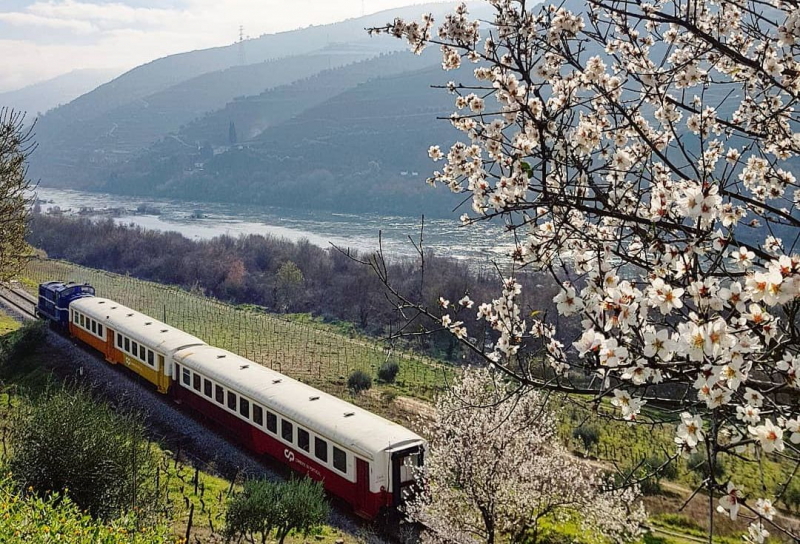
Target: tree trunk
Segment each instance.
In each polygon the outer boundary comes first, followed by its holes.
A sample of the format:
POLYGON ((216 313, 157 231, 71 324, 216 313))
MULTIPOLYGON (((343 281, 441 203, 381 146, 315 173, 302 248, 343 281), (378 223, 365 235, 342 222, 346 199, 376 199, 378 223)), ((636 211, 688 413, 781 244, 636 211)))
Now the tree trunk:
POLYGON ((291 529, 291 527, 287 527, 279 529, 278 534, 279 540, 279 544, 284 544, 284 541, 291 529))
POLYGON ((486 511, 482 511, 482 515, 486 531, 486 540, 487 544, 495 544, 495 525, 493 517, 486 511))

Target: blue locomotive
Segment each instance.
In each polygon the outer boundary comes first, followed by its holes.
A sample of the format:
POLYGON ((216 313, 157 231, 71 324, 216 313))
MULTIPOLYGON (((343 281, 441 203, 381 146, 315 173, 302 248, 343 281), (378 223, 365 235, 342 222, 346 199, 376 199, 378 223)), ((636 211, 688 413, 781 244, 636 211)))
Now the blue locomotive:
POLYGON ((39 284, 39 293, 37 307, 36 311, 38 316, 47 319, 52 323, 65 328, 69 325, 69 306, 72 301, 85 297, 90 297, 95 295, 95 290, 90 284, 79 284, 71 282, 51 281, 39 284))

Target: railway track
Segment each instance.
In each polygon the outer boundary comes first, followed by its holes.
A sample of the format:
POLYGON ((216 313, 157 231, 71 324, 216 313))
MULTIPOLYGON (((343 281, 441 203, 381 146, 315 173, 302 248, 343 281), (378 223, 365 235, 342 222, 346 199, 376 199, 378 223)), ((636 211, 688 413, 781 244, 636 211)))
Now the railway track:
POLYGON ((0 284, 0 302, 8 306, 15 311, 19 312, 25 319, 36 319, 35 309, 36 301, 28 294, 12 286, 5 284, 0 284))

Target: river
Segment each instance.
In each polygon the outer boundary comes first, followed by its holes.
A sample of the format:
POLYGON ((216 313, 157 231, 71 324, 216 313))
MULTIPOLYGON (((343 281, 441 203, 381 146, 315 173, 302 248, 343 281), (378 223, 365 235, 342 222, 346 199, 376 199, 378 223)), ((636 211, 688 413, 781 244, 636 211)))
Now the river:
MULTIPOLYGON (((371 214, 346 214, 314 210, 310 211, 284 208, 157 199, 42 187, 35 190, 43 213, 57 207, 64 213, 75 214, 84 208, 93 210, 86 215, 96 218, 112 216, 116 223, 138 225, 145 229, 177 232, 191 239, 208 239, 222 235, 237 236, 253 234, 269 235, 295 241, 303 239, 322 247, 328 247, 332 244, 364 253, 377 250, 380 232, 385 254, 393 259, 414 257, 416 252, 408 237, 419 240, 420 218, 371 214), (119 210, 114 214, 109 213, 113 208, 119 210)), ((488 265, 494 260, 501 261, 513 242, 498 223, 484 223, 463 227, 454 219, 425 219, 424 247, 438 255, 468 261, 475 266, 488 265)))

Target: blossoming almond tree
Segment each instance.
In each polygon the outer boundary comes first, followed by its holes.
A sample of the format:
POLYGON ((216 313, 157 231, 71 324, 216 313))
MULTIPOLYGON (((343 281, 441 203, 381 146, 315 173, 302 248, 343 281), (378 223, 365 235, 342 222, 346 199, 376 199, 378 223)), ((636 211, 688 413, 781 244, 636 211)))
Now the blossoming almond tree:
POLYGON ((796 0, 594 0, 569 6, 535 6, 525 1, 491 0, 493 19, 474 21, 463 4, 436 29, 430 15, 415 23, 398 20, 370 31, 405 38, 417 54, 430 43, 441 47, 443 70, 473 67, 470 79, 447 84, 456 106, 450 121, 465 137, 448 150, 432 145, 429 157, 445 163, 428 181, 467 195, 472 209, 461 217, 464 225, 499 217, 513 235, 512 270, 526 267, 551 273, 563 287, 555 302, 559 316, 580 320, 582 332, 576 339, 560 336, 551 317, 525 316, 517 302, 522 286, 507 272, 498 299, 474 305, 469 298, 432 309, 395 290, 377 259, 372 263, 403 311, 412 309, 450 331, 472 352, 522 384, 593 396, 595 404, 610 398, 622 418, 641 424, 643 405, 657 406, 675 421, 675 456, 702 451, 708 458, 705 486, 709 500, 712 535, 715 493, 724 497, 715 506, 735 518, 746 515, 752 521, 748 538, 761 543, 771 530, 798 537, 776 522, 770 498, 743 489, 741 482, 719 481, 715 467, 724 455, 755 462, 765 454, 778 457, 786 468, 783 489, 798 472, 800 433, 800 259, 796 245, 800 239, 800 186, 793 172, 800 164, 800 3, 796 0), (482 326, 494 332, 491 347, 479 340, 482 326))
POLYGON ((620 490, 604 489, 605 484, 597 469, 571 457, 558 442, 554 417, 546 407, 544 397, 528 387, 516 390, 498 373, 483 369, 469 369, 457 384, 438 399, 434 418, 425 431, 430 438, 430 453, 426 458, 421 490, 406 506, 410 519, 426 526, 425 539, 430 542, 467 543, 504 541, 536 543, 541 535, 543 522, 575 519, 586 533, 604 537, 614 542, 632 541, 640 536, 645 513, 633 487, 620 490))

